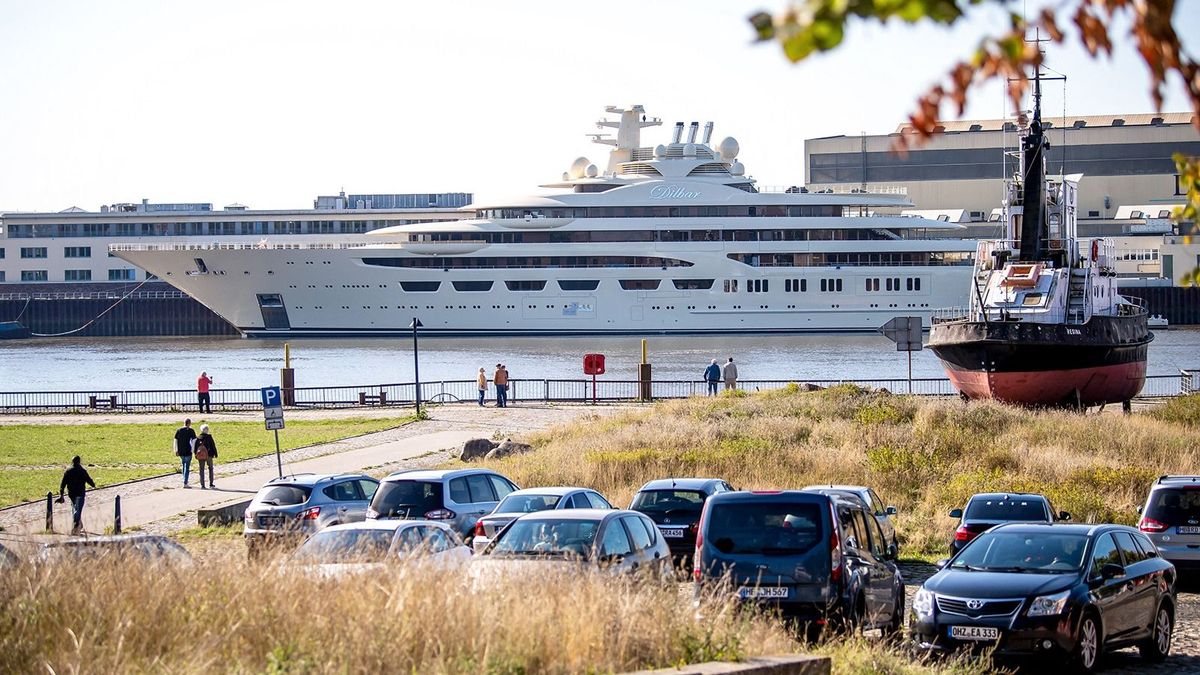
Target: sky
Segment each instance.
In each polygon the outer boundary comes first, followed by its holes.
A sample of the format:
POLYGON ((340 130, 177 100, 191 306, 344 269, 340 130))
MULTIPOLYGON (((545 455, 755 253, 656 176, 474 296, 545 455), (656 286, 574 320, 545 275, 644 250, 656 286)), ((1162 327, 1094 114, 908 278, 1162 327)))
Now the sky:
MULTIPOLYGON (((236 202, 255 208, 308 208, 318 194, 473 191, 478 201, 532 192, 538 184, 557 180, 578 155, 604 167, 607 149, 586 139, 607 105, 641 104, 665 125, 643 131, 644 146, 667 141, 673 121, 714 121, 714 140, 735 136, 748 172, 765 185, 791 185, 803 180, 803 140, 822 136, 888 133, 907 118, 917 97, 1006 19, 997 4, 974 9, 968 21, 951 29, 861 22, 852 25, 840 49, 792 65, 776 44, 754 44, 746 17, 758 9, 780 10, 785 0, 610 0, 601 4, 552 1, 398 1, 221 0, 165 2, 158 0, 0 0, 0 210, 58 211, 75 205, 89 211, 116 202, 212 202, 217 208, 236 202)), ((1047 63, 1069 77, 1067 86, 1047 87, 1046 111, 1073 115, 1151 112, 1146 69, 1123 34, 1113 59, 1090 60, 1079 46, 1051 47, 1047 63)), ((1178 1, 1176 27, 1193 56, 1200 51, 1200 0, 1178 1)), ((975 90, 965 118, 1000 118, 1008 108, 998 85, 975 90)), ((1171 83, 1164 111, 1187 111, 1181 83, 1171 83)))

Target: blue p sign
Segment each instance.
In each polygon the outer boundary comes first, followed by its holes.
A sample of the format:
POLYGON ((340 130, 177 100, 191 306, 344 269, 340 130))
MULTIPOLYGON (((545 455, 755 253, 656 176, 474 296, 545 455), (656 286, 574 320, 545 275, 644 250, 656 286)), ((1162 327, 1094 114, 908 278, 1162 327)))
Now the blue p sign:
POLYGON ((278 407, 282 405, 282 399, 280 389, 277 385, 270 387, 265 387, 261 389, 262 402, 264 408, 278 407))

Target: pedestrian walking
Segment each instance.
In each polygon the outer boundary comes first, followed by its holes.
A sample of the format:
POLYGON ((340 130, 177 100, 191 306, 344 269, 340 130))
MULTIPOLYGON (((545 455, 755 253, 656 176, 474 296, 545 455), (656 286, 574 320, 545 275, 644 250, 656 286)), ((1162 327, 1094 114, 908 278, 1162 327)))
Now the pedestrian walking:
POLYGON ((713 396, 717 395, 718 387, 718 383, 721 377, 721 369, 716 359, 712 359, 710 365, 704 370, 704 378, 708 386, 708 395, 713 396))
POLYGON ((183 488, 189 488, 190 467, 197 435, 191 427, 191 419, 185 419, 184 426, 177 430, 174 437, 175 454, 180 458, 182 466, 183 484, 183 488))
POLYGON ((206 372, 202 372, 197 381, 198 402, 199 412, 204 413, 211 413, 211 403, 209 390, 213 382, 213 378, 209 377, 206 372))
POLYGON ((488 380, 486 374, 485 368, 481 367, 479 370, 477 378, 478 390, 478 405, 483 408, 487 390, 487 384, 488 380))
POLYGON ((502 363, 497 363, 495 371, 493 375, 493 380, 496 390, 496 396, 497 402, 496 407, 501 408, 506 407, 507 396, 508 378, 507 372, 502 363))
POLYGON ((722 369, 722 373, 726 391, 735 390, 737 385, 738 371, 735 363, 733 357, 729 357, 727 362, 722 369))
POLYGON ((194 456, 199 463, 198 471, 202 489, 206 489, 205 480, 205 470, 206 464, 208 471, 208 487, 215 489, 215 483, 213 461, 217 456, 217 446, 214 438, 210 433, 210 427, 206 424, 201 424, 200 433, 196 440, 194 456))
POLYGON ((86 492, 86 485, 90 485, 95 490, 96 484, 82 465, 80 455, 72 458, 72 466, 64 472, 60 485, 60 494, 56 502, 63 503, 63 493, 65 489, 71 501, 73 522, 72 529, 72 535, 83 533, 82 517, 86 492))

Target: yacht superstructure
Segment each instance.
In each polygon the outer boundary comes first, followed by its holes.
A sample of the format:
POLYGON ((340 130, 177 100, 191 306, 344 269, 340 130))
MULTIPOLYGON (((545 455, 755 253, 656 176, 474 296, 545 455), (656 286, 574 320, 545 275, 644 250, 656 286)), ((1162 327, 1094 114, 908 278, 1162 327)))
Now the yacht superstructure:
POLYGON ((188 293, 249 336, 334 336, 403 334, 416 316, 426 333, 448 335, 547 335, 781 333, 816 331, 872 331, 895 315, 930 316, 934 308, 963 303, 976 243, 951 237, 961 225, 898 215, 910 203, 902 193, 868 186, 845 193, 763 188, 747 175, 733 137, 711 145, 713 125, 676 123, 670 143, 647 147, 641 144, 641 130, 662 124, 638 106, 609 108, 599 127, 616 129, 615 137, 595 133, 593 141, 612 147, 604 170, 581 156, 544 195, 490 204, 472 204, 466 220, 398 225, 368 232, 374 244, 307 244, 114 245, 111 252, 188 293))

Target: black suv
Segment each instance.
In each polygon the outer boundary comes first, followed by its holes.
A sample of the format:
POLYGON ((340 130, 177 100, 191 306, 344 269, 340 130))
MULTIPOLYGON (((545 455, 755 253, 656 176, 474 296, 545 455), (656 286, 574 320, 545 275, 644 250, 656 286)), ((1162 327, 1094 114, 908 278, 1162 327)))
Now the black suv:
POLYGON ((904 624, 904 583, 895 561, 895 548, 886 540, 870 509, 857 497, 794 491, 776 492, 728 492, 715 495, 706 501, 697 540, 694 569, 696 599, 703 600, 705 586, 732 583, 732 590, 740 600, 777 607, 783 615, 805 623, 809 637, 815 637, 829 623, 853 629, 881 628, 887 634, 896 634, 904 624))
POLYGON ((697 529, 704 503, 710 496, 733 490, 726 481, 719 479, 691 478, 670 478, 646 482, 635 495, 629 509, 643 513, 656 523, 663 538, 667 543, 675 562, 686 567, 690 565, 695 546, 697 529))
POLYGON ((1056 512, 1048 499, 1044 495, 1024 493, 982 493, 971 496, 964 509, 954 509, 950 511, 949 517, 961 519, 950 545, 951 555, 955 554, 981 533, 1000 523, 1011 522, 1051 523, 1070 520, 1071 516, 1066 512, 1056 512))

